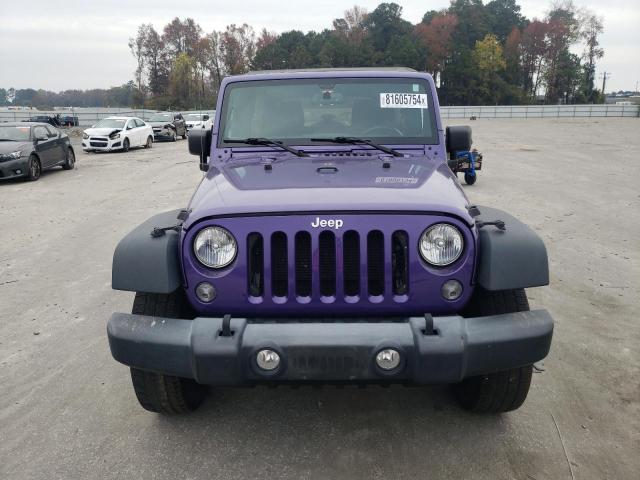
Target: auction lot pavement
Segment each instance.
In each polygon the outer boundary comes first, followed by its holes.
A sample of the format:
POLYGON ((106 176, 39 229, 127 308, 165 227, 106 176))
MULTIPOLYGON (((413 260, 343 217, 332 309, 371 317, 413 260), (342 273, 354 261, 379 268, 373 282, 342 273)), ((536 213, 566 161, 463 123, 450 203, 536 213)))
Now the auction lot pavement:
POLYGON ((127 368, 111 359, 104 325, 112 311, 129 311, 134 294, 110 290, 111 259, 114 248, 123 235, 154 213, 185 206, 200 177, 195 157, 188 155, 186 141, 120 154, 78 154, 76 170, 46 172, 37 183, 0 182, 0 479, 239 479, 262 478, 321 479, 438 479, 637 479, 640 471, 640 327, 638 323, 640 270, 640 119, 611 119, 483 120, 473 122, 475 144, 484 154, 485 164, 474 187, 464 187, 472 202, 503 208, 532 226, 545 239, 551 261, 551 286, 528 291, 532 308, 548 308, 557 320, 552 349, 540 372, 535 374, 528 400, 520 410, 500 416, 480 416, 460 411, 446 387, 409 388, 221 389, 213 391, 201 409, 189 416, 163 417, 144 411, 135 400, 127 368))

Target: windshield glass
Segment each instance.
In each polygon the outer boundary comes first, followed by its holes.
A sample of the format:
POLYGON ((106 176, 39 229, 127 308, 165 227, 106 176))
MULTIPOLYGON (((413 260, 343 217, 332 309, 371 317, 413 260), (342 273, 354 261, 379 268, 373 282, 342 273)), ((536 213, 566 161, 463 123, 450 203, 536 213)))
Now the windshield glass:
POLYGON ((204 114, 187 114, 186 117, 187 120, 194 121, 203 121, 204 119, 204 114))
POLYGON ((157 122, 172 121, 173 119, 173 115, 169 114, 155 114, 150 117, 148 121, 153 122, 157 122))
POLYGON ((30 126, 0 126, 0 141, 28 141, 30 137, 30 126))
POLYGON ((107 119, 109 118, 101 120, 93 126, 96 128, 120 128, 120 129, 124 128, 124 126, 126 122, 126 120, 122 119, 107 119))
POLYGON ((221 120, 220 145, 231 145, 224 142, 225 139, 267 138, 280 140, 289 145, 303 145, 318 144, 309 139, 342 136, 366 138, 379 143, 396 144, 430 144, 437 143, 433 104, 426 81, 420 79, 404 78, 328 78, 239 82, 229 85, 225 90, 221 120))

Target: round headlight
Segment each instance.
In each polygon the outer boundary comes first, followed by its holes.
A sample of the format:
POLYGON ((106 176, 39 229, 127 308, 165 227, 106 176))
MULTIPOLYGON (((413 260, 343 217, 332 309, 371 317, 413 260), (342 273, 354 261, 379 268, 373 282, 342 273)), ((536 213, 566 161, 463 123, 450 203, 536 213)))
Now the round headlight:
POLYGON ((436 266, 445 266, 450 264, 457 260, 463 252, 464 242, 462 235, 458 229, 452 225, 448 224, 436 224, 428 228, 422 235, 419 244, 420 252, 423 258, 429 263, 436 266))
POLYGON ((202 229, 196 236, 194 242, 194 253, 198 260, 204 265, 213 268, 222 268, 229 265, 235 258, 237 251, 236 239, 224 228, 215 226, 202 229))

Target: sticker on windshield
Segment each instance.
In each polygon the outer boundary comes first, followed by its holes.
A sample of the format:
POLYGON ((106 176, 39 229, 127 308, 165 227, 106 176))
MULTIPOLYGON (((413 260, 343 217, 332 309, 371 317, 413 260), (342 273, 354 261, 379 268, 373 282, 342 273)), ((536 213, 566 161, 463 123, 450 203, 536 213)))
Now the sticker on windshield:
POLYGON ((428 108, 427 98, 427 94, 405 93, 380 93, 380 108, 428 108))

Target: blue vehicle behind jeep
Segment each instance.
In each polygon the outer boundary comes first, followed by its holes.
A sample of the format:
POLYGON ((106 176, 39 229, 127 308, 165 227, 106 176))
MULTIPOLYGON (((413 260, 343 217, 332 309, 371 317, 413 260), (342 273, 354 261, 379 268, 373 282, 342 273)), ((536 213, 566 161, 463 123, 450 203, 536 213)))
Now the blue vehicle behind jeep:
POLYGON ((450 383, 463 407, 478 412, 506 412, 521 406, 529 390, 533 363, 548 355, 554 323, 547 310, 530 310, 524 288, 549 284, 546 248, 538 236, 519 220, 500 210, 471 204, 446 161, 457 152, 472 150, 469 127, 442 127, 434 82, 430 75, 405 69, 334 70, 261 72, 226 78, 222 83, 213 128, 189 132, 189 149, 199 157, 204 177, 186 208, 158 214, 137 227, 120 242, 114 254, 112 284, 115 289, 136 292, 132 313, 113 313, 107 327, 113 358, 130 367, 137 400, 148 410, 163 413, 191 412, 203 401, 208 386, 283 383, 415 384, 450 383))

